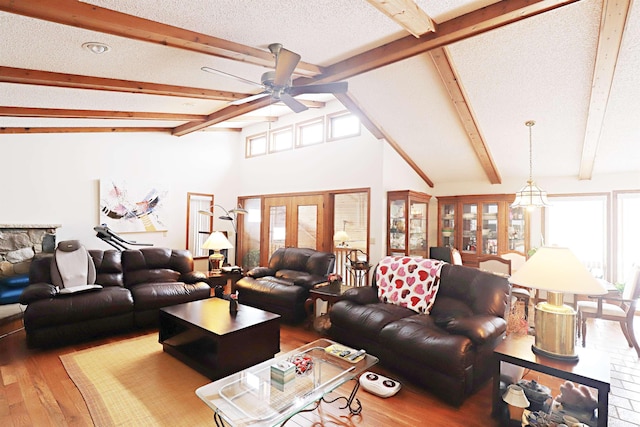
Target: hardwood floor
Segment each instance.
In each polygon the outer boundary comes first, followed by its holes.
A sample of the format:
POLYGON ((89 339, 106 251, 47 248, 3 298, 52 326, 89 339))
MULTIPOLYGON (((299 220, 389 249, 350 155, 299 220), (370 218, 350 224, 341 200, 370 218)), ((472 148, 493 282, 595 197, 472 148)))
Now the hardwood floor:
MULTIPOLYGON (((43 351, 26 349, 25 334, 23 330, 2 337, 0 343, 0 426, 92 426, 92 421, 83 399, 60 362, 59 355, 144 334, 150 331, 134 332, 78 345, 43 351)), ((481 426, 486 427, 499 426, 490 416, 490 384, 486 385, 459 408, 448 406, 431 394, 412 385, 407 381, 379 366, 374 366, 373 371, 401 380, 404 388, 395 396, 388 399, 379 398, 362 390, 357 395, 364 408, 360 416, 347 416, 348 412, 339 408, 336 404, 322 404, 316 411, 300 414, 290 420, 287 426, 315 427, 328 426, 481 426)), ((640 425, 640 387, 634 386, 640 382, 640 364, 633 350, 629 351, 617 325, 607 322, 596 322, 589 325, 590 331, 587 347, 600 348, 612 352, 612 387, 609 425, 613 427, 626 427, 640 425)), ((315 332, 299 327, 283 325, 281 329, 281 351, 288 351, 319 337, 315 332)), ((0 336, 21 326, 19 320, 0 326, 0 336)), ((348 396, 354 383, 350 382, 336 390, 339 395, 348 396)))

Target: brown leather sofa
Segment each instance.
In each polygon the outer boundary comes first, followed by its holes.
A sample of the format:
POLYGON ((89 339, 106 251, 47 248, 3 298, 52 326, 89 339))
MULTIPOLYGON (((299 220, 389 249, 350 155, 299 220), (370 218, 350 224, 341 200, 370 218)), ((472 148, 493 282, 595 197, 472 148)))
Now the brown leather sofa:
POLYGON ((440 286, 429 315, 419 314, 408 308, 393 304, 380 302, 374 274, 372 287, 354 288, 346 291, 342 299, 333 305, 329 312, 331 324, 328 335, 335 340, 357 349, 363 349, 379 358, 381 363, 406 379, 428 389, 448 403, 458 406, 492 376, 493 350, 502 338, 506 330, 505 314, 509 285, 507 279, 472 268, 458 265, 444 264, 440 272, 440 286))
POLYGON ((236 284, 239 302, 281 315, 281 319, 286 322, 293 323, 299 322, 307 316, 304 305, 310 290, 314 285, 326 281, 329 274, 333 271, 335 263, 335 254, 322 252, 307 248, 278 248, 271 256, 267 267, 257 267, 247 272, 245 277, 239 280, 236 284))
POLYGON ((203 273, 193 271, 194 263, 190 251, 150 247, 139 249, 132 249, 121 252, 114 250, 88 250, 96 268, 96 284, 102 285, 102 289, 68 295, 59 294, 51 279, 51 265, 53 257, 49 255, 35 258, 30 267, 30 284, 21 295, 21 303, 28 305, 23 315, 28 347, 54 347, 87 340, 137 327, 145 328, 158 326, 158 308, 210 297, 211 291, 203 273))

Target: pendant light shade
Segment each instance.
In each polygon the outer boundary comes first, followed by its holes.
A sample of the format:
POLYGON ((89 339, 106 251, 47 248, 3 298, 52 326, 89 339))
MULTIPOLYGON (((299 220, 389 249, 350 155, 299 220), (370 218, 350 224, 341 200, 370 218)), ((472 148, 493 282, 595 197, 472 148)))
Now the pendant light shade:
POLYGON ((516 192, 514 201, 511 205, 512 208, 521 207, 525 207, 530 210, 539 207, 545 207, 550 206, 547 197, 547 193, 535 184, 532 178, 532 128, 536 121, 531 120, 524 123, 529 129, 529 179, 526 185, 516 192))

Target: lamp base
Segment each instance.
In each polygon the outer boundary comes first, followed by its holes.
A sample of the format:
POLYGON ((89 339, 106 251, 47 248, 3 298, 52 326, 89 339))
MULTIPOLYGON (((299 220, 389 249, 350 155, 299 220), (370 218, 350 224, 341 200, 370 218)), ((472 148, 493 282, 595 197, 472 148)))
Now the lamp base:
POLYGON ((563 304, 563 294, 555 292, 548 292, 548 301, 538 303, 535 308, 535 343, 532 347, 534 353, 559 360, 570 361, 578 361, 578 356, 575 351, 576 313, 572 307, 563 304))
POLYGON ((536 347, 535 344, 532 344, 531 349, 535 354, 549 358, 561 361, 574 362, 578 362, 580 357, 576 354, 572 355, 563 355, 552 353, 536 347))
POLYGON ((218 250, 215 250, 213 254, 210 255, 209 260, 210 266, 210 270, 214 273, 219 274, 221 273, 221 269, 222 263, 224 259, 224 255, 218 250))

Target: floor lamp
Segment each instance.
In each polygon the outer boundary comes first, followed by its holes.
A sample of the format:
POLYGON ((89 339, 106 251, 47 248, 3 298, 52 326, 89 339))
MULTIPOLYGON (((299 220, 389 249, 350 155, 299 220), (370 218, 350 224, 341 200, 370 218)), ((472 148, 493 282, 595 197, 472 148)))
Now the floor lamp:
MULTIPOLYGON (((225 214, 218 217, 218 218, 225 221, 231 221, 234 232, 235 247, 236 249, 238 245, 237 224, 238 215, 243 215, 248 213, 247 210, 239 206, 235 208, 228 210, 218 204, 210 206, 214 208, 216 207, 220 208, 225 214)), ((213 211, 199 210, 198 213, 209 216, 214 217, 215 215, 213 211)), ((236 265, 238 265, 237 254, 237 248, 234 252, 234 261, 236 265)))
POLYGON ((535 308, 535 343, 532 347, 534 353, 558 359, 578 361, 578 356, 575 350, 576 311, 571 307, 563 303, 563 293, 587 295, 603 295, 607 292, 600 282, 595 278, 568 248, 556 247, 541 247, 510 278, 509 281, 520 286, 547 291, 548 296, 546 301, 538 303, 535 308))

